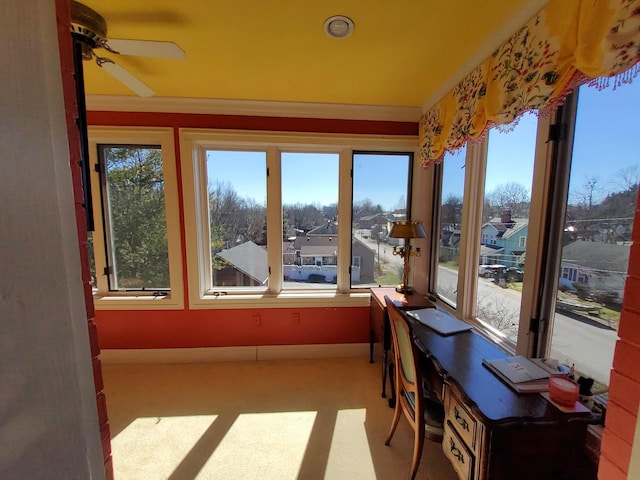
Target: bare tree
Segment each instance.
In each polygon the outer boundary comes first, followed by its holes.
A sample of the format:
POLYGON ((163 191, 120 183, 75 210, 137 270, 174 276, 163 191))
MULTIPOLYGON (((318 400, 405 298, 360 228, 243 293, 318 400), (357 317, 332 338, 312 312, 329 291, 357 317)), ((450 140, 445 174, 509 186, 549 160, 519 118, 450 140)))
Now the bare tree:
POLYGON ((462 198, 453 194, 449 194, 448 196, 442 204, 441 209, 441 226, 443 229, 448 227, 455 229, 462 223, 462 198))
POLYGON ((617 182, 614 182, 624 191, 637 189, 640 182, 640 166, 636 164, 622 169, 616 174, 617 182))
POLYGON ((528 189, 521 184, 514 182, 497 185, 494 189, 485 195, 486 200, 491 209, 491 217, 500 216, 503 210, 507 208, 511 209, 512 217, 524 217, 528 216, 528 211, 530 203, 530 194, 528 189))
POLYGON ((573 199, 574 203, 587 210, 591 210, 594 205, 598 203, 598 193, 601 189, 599 177, 595 176, 586 176, 581 190, 572 192, 570 195, 573 199))

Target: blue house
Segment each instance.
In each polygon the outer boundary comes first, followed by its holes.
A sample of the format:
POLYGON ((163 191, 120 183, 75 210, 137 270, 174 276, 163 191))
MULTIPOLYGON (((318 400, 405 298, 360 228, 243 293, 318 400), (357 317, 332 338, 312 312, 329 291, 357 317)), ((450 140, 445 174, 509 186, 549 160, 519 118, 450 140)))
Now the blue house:
POLYGON ((481 235, 480 264, 502 264, 508 267, 517 265, 523 262, 523 258, 526 248, 526 241, 528 230, 528 219, 516 218, 511 218, 511 211, 507 209, 502 214, 500 218, 496 217, 487 222, 482 226, 481 235))

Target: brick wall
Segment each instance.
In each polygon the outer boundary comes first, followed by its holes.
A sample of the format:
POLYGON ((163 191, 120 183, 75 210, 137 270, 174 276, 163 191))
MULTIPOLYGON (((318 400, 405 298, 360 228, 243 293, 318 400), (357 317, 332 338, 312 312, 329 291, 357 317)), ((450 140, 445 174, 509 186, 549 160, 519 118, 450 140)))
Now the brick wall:
POLYGON ((70 165, 73 184, 77 231, 78 233, 83 282, 94 377, 97 407, 105 468, 105 475, 107 480, 113 480, 114 476, 113 472, 109 426, 102 378, 99 347, 96 326, 94 322, 95 314, 93 301, 89 262, 88 243, 85 212, 83 204, 83 194, 80 163, 80 135, 76 124, 77 112, 73 60, 73 50, 70 32, 71 17, 69 0, 56 0, 56 10, 62 77, 70 155, 70 165))
POLYGON ((640 328, 640 197, 637 203, 633 232, 633 243, 630 254, 628 276, 625 287, 624 298, 624 305, 618 332, 619 338, 617 342, 610 382, 609 403, 602 443, 598 476, 599 480, 626 480, 627 476, 640 400, 640 328))

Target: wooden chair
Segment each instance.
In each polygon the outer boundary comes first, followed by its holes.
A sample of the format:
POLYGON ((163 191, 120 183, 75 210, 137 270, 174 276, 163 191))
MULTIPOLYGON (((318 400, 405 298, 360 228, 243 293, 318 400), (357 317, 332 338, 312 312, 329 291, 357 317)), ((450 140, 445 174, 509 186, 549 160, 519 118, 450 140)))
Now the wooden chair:
POLYGON ((389 297, 385 296, 385 300, 390 324, 394 351, 395 385, 396 400, 394 414, 390 430, 384 445, 389 445, 398 424, 402 412, 414 430, 414 445, 413 458, 410 473, 410 480, 415 478, 421 457, 425 437, 433 441, 442 442, 443 432, 444 409, 442 404, 423 396, 423 373, 420 367, 419 355, 424 355, 417 348, 412 341, 410 328, 400 311, 389 297))

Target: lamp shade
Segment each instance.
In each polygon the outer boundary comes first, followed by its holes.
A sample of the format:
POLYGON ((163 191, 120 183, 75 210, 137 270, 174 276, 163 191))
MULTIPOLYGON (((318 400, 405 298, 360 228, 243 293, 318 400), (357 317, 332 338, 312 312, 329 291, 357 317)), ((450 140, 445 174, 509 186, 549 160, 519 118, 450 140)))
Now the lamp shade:
POLYGON ((419 221, 398 221, 392 223, 392 227, 389 234, 389 237, 396 238, 410 239, 411 238, 426 238, 426 234, 422 225, 419 221))

